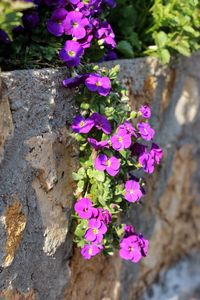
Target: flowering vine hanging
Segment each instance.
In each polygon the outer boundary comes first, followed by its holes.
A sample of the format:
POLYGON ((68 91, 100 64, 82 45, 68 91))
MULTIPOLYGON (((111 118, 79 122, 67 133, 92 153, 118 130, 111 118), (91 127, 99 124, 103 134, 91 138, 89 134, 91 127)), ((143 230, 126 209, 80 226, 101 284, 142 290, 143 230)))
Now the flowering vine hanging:
POLYGON ((131 111, 130 103, 127 90, 119 84, 117 77, 119 70, 118 65, 109 70, 104 68, 83 63, 85 53, 91 48, 98 47, 104 51, 103 61, 109 57, 116 58, 116 54, 113 50, 116 46, 114 34, 110 25, 105 19, 105 10, 106 6, 115 7, 115 0, 44 0, 46 5, 54 8, 51 16, 47 23, 47 28, 50 33, 57 37, 65 35, 69 37, 60 51, 59 56, 72 71, 72 77, 64 79, 63 85, 68 88, 75 88, 76 101, 79 105, 79 112, 74 118, 71 128, 75 139, 80 143, 80 169, 72 175, 77 184, 75 195, 77 200, 74 206, 75 213, 74 218, 76 223, 75 236, 75 241, 81 249, 81 254, 85 259, 89 259, 102 251, 106 254, 112 254, 115 248, 119 249, 119 253, 122 258, 136 263, 147 255, 149 242, 142 235, 137 233, 132 225, 120 224, 119 215, 127 210, 130 206, 140 202, 145 192, 145 183, 142 177, 142 172, 153 173, 155 165, 160 163, 163 153, 157 144, 152 142, 155 132, 148 122, 151 116, 151 108, 147 105, 142 105, 138 111, 131 111))

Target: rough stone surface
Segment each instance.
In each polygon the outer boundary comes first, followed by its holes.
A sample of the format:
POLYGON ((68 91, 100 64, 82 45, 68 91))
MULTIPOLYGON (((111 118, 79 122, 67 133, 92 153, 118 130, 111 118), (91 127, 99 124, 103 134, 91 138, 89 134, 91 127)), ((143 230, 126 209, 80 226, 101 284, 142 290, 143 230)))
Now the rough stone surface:
MULTIPOLYGON (((63 88, 60 83, 66 74, 63 69, 58 70, 16 71, 1 74, 0 121, 0 258, 0 299, 28 299, 55 300, 59 299, 74 300, 133 300, 137 299, 150 300, 179 300, 200 299, 199 280, 200 259, 198 254, 200 247, 200 173, 199 169, 200 155, 200 53, 190 58, 183 58, 177 65, 170 68, 162 67, 153 58, 120 61, 121 68, 120 79, 129 89, 132 107, 137 109, 142 102, 152 103, 153 111, 152 123, 157 133, 155 141, 164 148, 165 156, 162 164, 151 178, 147 176, 147 193, 141 206, 133 206, 126 217, 126 221, 131 223, 150 240, 150 254, 140 264, 136 265, 121 261, 117 253, 112 257, 104 257, 100 255, 87 262, 80 257, 79 250, 72 248, 72 239, 69 230, 74 184, 71 178, 72 171, 76 169, 78 164, 78 156, 76 144, 69 136, 65 124, 71 120, 75 110, 72 92, 63 88)), ((106 64, 110 67, 117 62, 110 62, 106 64)))

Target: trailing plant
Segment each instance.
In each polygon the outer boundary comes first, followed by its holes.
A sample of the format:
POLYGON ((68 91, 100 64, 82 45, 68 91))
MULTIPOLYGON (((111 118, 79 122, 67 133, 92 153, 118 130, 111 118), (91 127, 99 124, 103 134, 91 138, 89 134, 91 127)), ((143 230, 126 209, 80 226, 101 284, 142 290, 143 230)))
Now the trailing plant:
POLYGON ((64 61, 69 68, 72 68, 72 77, 64 79, 63 85, 68 88, 76 88, 76 102, 80 106, 79 113, 74 119, 71 128, 75 139, 79 142, 80 150, 80 169, 72 176, 77 183, 75 195, 77 199, 74 207, 75 213, 75 241, 81 249, 81 254, 85 259, 89 259, 102 251, 106 254, 112 255, 115 248, 120 248, 120 256, 135 263, 147 255, 149 242, 142 235, 137 233, 132 225, 120 224, 119 216, 122 212, 126 212, 130 205, 140 202, 144 192, 145 183, 140 173, 143 169, 147 173, 153 173, 155 165, 160 163, 163 152, 154 142, 149 146, 140 142, 143 140, 149 142, 153 139, 155 132, 147 122, 151 115, 151 110, 147 105, 143 105, 137 113, 131 111, 127 90, 119 84, 117 77, 119 70, 118 65, 110 70, 80 63, 91 48, 97 51, 104 51, 106 56, 116 47, 115 36, 110 25, 105 19, 103 8, 105 4, 113 7, 116 2, 96 0, 87 1, 71 0, 67 10, 63 7, 54 9, 50 19, 47 24, 48 31, 58 37, 65 35, 70 36, 59 53, 60 59, 64 61))
POLYGON ((156 133, 147 122, 151 115, 151 111, 148 105, 142 105, 138 111, 131 111, 130 102, 127 90, 118 83, 117 76, 119 69, 118 65, 110 70, 96 66, 88 68, 86 73, 63 81, 66 87, 73 87, 81 84, 76 92, 76 99, 80 106, 79 114, 75 117, 72 125, 73 135, 80 144, 80 169, 72 175, 77 184, 75 195, 78 200, 74 206, 76 214, 74 217, 76 221, 75 241, 81 249, 81 254, 85 259, 89 259, 102 251, 107 255, 112 255, 115 248, 119 249, 120 256, 135 263, 147 255, 149 242, 130 225, 120 223, 119 215, 126 213, 130 206, 140 203, 145 192, 145 181, 142 176, 143 171, 147 173, 153 173, 155 166, 160 163, 163 153, 157 144, 151 142, 156 133))
MULTIPOLYGON (((38 58, 33 45, 40 45, 44 37, 44 48, 46 45, 48 36, 56 41, 54 49, 50 55, 51 59, 59 49, 59 57, 71 71, 72 76, 63 80, 63 85, 67 88, 75 88, 76 101, 79 105, 79 113, 75 117, 71 126, 72 134, 79 144, 80 150, 80 167, 73 177, 77 184, 77 188, 75 192, 76 202, 74 206, 75 241, 80 248, 83 258, 89 259, 102 251, 106 254, 112 255, 115 248, 119 249, 120 256, 135 263, 147 255, 149 242, 130 225, 120 223, 120 214, 126 212, 130 206, 140 203, 145 191, 145 181, 142 176, 142 172, 153 173, 155 166, 160 163, 163 153, 157 144, 153 143, 155 132, 148 122, 151 116, 151 108, 145 104, 140 107, 139 111, 131 111, 130 102, 127 90, 119 84, 117 77, 119 70, 118 65, 109 70, 88 64, 95 57, 98 61, 102 56, 104 60, 115 56, 114 48, 116 47, 115 34, 106 19, 109 9, 115 7, 115 0, 45 0, 37 4, 37 10, 26 11, 23 17, 23 27, 16 29, 19 31, 28 32, 31 40, 27 55, 27 62, 32 58, 38 58), (37 29, 41 33, 40 40, 35 35, 37 29), (44 32, 47 25, 48 32, 44 32), (38 27, 41 21, 43 26, 38 27)), ((44 53, 46 60, 48 51, 44 53)))

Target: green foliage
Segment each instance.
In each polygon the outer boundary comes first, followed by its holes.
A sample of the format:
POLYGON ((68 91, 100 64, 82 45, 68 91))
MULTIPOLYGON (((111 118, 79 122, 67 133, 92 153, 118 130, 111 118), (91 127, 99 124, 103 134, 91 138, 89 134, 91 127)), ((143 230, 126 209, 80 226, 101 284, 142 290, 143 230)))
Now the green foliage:
POLYGON ((12 31, 13 27, 21 25, 21 23, 22 11, 33 7, 33 3, 27 2, 18 1, 6 0, 1 0, 0 5, 0 28, 6 32, 11 39, 12 37, 12 31))
MULTIPOLYGON (((141 168, 138 163, 133 161, 130 154, 130 150, 126 149, 119 152, 119 157, 121 165, 120 170, 120 175, 113 177, 106 172, 97 171, 94 167, 94 160, 98 154, 87 141, 87 135, 72 133, 72 136, 79 142, 80 156, 80 167, 77 172, 72 174, 73 178, 76 182, 76 188, 75 195, 76 199, 87 197, 92 201, 94 207, 102 208, 108 210, 112 215, 112 223, 109 224, 109 229, 103 240, 104 250, 104 254, 112 255, 114 247, 118 247, 119 241, 122 236, 124 231, 122 225, 118 225, 119 219, 119 213, 126 211, 129 205, 124 199, 125 190, 124 183, 129 177, 129 172, 141 168)), ((102 97, 95 93, 90 93, 84 85, 80 86, 76 93, 76 101, 79 106, 80 103, 80 115, 87 117, 96 112, 106 116, 112 125, 113 133, 119 125, 128 119, 136 123, 136 118, 141 115, 136 112, 131 112, 128 94, 127 90, 118 83, 117 76, 120 70, 118 65, 109 70, 95 66, 87 65, 78 69, 78 73, 80 74, 97 72, 103 76, 107 76, 111 79, 112 87, 112 92, 106 97, 102 97)), ((79 247, 83 247, 86 242, 84 236, 88 225, 87 220, 81 219, 74 215, 76 227, 75 232, 75 241, 79 247)), ((109 135, 97 130, 90 134, 94 138, 98 140, 109 140, 109 135)), ((104 149, 104 153, 109 157, 113 156, 113 151, 111 147, 108 149, 104 149)))
POLYGON ((117 51, 124 57, 135 57, 147 55, 151 55, 159 58, 164 63, 168 63, 171 56, 177 53, 187 56, 196 51, 200 48, 199 39, 200 41, 200 4, 198 0, 124 0, 117 0, 117 4, 116 8, 112 10, 110 21, 117 38, 118 44, 117 51))

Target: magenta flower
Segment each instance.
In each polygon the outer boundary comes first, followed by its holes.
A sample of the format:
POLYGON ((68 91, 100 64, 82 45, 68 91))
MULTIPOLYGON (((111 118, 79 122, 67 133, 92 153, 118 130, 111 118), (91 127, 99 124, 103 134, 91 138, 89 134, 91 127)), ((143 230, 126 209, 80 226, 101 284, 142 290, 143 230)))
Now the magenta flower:
POLYGON ((47 28, 49 32, 56 36, 60 36, 64 33, 65 29, 65 20, 68 13, 64 8, 57 8, 53 13, 50 19, 47 24, 47 28))
POLYGON ((114 48, 116 47, 115 36, 115 35, 110 25, 110 24, 105 21, 103 21, 99 26, 99 27, 96 33, 96 37, 101 41, 99 42, 108 46, 113 49, 114 48))
POLYGON ((125 199, 129 202, 138 202, 141 198, 143 194, 142 193, 141 188, 140 190, 140 185, 137 181, 133 180, 128 180, 125 185, 125 199))
POLYGON ((107 77, 103 77, 98 74, 90 74, 87 79, 86 78, 85 84, 88 89, 89 90, 93 92, 97 92, 98 94, 102 96, 106 96, 110 93, 111 87, 111 83, 109 78, 107 77))
POLYGON ((130 260, 135 263, 139 262, 140 261, 142 257, 141 248, 138 242, 138 237, 135 235, 134 235, 127 237, 122 239, 122 240, 120 243, 120 257, 121 257, 126 260, 130 260))
POLYGON ((108 141, 106 140, 101 141, 97 141, 97 140, 93 138, 89 138, 87 139, 91 146, 97 151, 103 148, 108 148, 110 147, 108 141))
POLYGON ((102 208, 99 208, 98 211, 98 219, 104 222, 106 225, 110 223, 112 219, 112 215, 109 211, 102 208))
POLYGON ((72 11, 68 13, 68 14, 65 21, 65 32, 67 35, 71 35, 75 38, 77 39, 81 39, 85 37, 86 35, 86 30, 85 28, 89 23, 88 19, 84 17, 82 13, 78 11, 72 11))
POLYGON ((92 245, 86 244, 81 250, 81 255, 82 255, 84 259, 88 260, 92 257, 98 254, 103 248, 103 246, 102 245, 90 244, 92 245))
POLYGON ((136 130, 130 122, 126 121, 125 120, 124 124, 119 125, 118 130, 125 130, 127 134, 131 134, 132 135, 136 138, 137 138, 137 135, 136 130))
POLYGON ((143 123, 138 123, 138 129, 141 136, 144 140, 151 141, 149 140, 153 139, 155 132, 148 123, 141 122, 143 123))
POLYGON ((142 105, 139 110, 144 118, 149 119, 151 116, 151 110, 149 106, 147 105, 142 105))
POLYGON ((150 154, 146 152, 143 153, 143 154, 139 156, 139 162, 140 164, 143 168, 145 172, 150 174, 154 172, 154 157, 150 154))
POLYGON ((123 237, 127 237, 131 235, 136 234, 135 230, 132 225, 129 225, 125 224, 124 226, 124 230, 125 236, 123 237))
POLYGON ((147 256, 149 245, 149 241, 145 239, 144 238, 142 234, 139 234, 138 237, 138 242, 141 248, 141 252, 142 256, 147 256))
POLYGON ((163 156, 163 150, 160 148, 159 147, 157 144, 153 143, 152 144, 150 152, 150 155, 153 157, 157 164, 159 164, 163 156))
POLYGON ((128 260, 130 260, 135 263, 139 262, 143 256, 144 257, 147 256, 149 244, 149 241, 143 238, 143 237, 141 234, 139 235, 135 233, 134 234, 127 236, 129 237, 124 237, 120 243, 120 255, 123 259, 128 260))
POLYGON ((94 218, 89 220, 88 225, 89 228, 86 232, 84 236, 86 240, 92 242, 99 243, 101 242, 103 238, 103 234, 105 234, 107 230, 107 228, 105 224, 101 221, 97 219, 94 218))
POLYGON ((102 171, 106 170, 107 172, 110 176, 114 176, 119 172, 120 168, 120 160, 113 156, 109 158, 104 154, 99 154, 101 155, 98 155, 94 162, 94 166, 96 170, 102 171))
POLYGON ((110 134, 111 130, 111 125, 105 116, 101 115, 98 113, 93 113, 91 117, 92 120, 93 118, 95 125, 95 126, 98 130, 102 130, 105 134, 110 134))
POLYGON ((131 134, 127 134, 127 130, 125 129, 118 129, 117 132, 117 134, 113 135, 110 140, 113 148, 114 149, 118 151, 129 148, 131 145, 131 134))
POLYGON ((66 41, 63 48, 60 51, 59 55, 60 59, 66 62, 68 67, 71 67, 79 65, 81 56, 84 54, 84 50, 81 46, 77 41, 72 40, 70 41, 66 41))
POLYGON ((90 118, 85 119, 80 115, 78 115, 74 118, 73 123, 71 127, 74 132, 79 133, 87 133, 92 129, 94 125, 94 121, 90 118))
POLYGON ((74 208, 76 212, 79 216, 80 218, 85 219, 89 219, 91 218, 93 214, 93 210, 92 203, 88 198, 82 198, 78 200, 75 204, 74 208))

